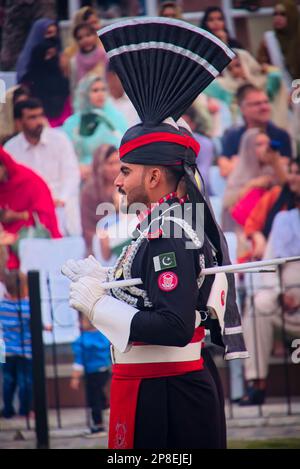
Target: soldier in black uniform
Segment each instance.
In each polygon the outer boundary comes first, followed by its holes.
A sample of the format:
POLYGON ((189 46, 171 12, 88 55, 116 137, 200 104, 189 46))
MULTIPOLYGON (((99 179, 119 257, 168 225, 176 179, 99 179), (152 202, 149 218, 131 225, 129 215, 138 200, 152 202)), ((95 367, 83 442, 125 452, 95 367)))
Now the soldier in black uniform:
POLYGON ((201 276, 201 268, 228 262, 228 255, 224 241, 204 194, 200 191, 196 173, 196 157, 200 149, 185 124, 177 120, 195 98, 232 58, 232 52, 216 38, 183 22, 175 20, 143 18, 125 21, 104 29, 101 34, 101 39, 128 95, 137 109, 142 122, 128 130, 123 138, 120 149, 121 171, 115 183, 121 194, 127 197, 127 209, 137 202, 147 205, 147 213, 140 213, 140 221, 131 244, 121 255, 114 268, 107 273, 92 258, 79 262, 70 261, 63 268, 63 272, 72 279, 70 302, 71 306, 87 315, 96 327, 108 337, 112 344, 113 378, 111 391, 110 448, 222 448, 226 445, 223 399, 215 368, 208 369, 202 353, 206 324, 210 327, 212 340, 224 346, 232 358, 246 356, 237 309, 235 304, 234 279, 224 276, 223 280, 201 276), (109 296, 98 280, 129 280, 141 277, 142 285, 113 286, 109 296), (232 312, 226 318, 228 306, 232 312), (226 328, 231 341, 226 337, 226 328), (201 206, 204 214, 201 218, 201 206))

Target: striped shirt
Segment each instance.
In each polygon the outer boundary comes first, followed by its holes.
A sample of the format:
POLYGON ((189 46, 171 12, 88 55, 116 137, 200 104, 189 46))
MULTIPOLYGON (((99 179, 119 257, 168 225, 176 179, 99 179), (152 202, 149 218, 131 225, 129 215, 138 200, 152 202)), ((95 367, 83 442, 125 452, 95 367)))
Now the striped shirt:
POLYGON ((24 356, 27 358, 32 358, 30 323, 30 308, 28 299, 24 299, 19 302, 18 300, 4 300, 0 301, 0 321, 5 347, 5 352, 6 356, 13 356, 11 355, 24 356))

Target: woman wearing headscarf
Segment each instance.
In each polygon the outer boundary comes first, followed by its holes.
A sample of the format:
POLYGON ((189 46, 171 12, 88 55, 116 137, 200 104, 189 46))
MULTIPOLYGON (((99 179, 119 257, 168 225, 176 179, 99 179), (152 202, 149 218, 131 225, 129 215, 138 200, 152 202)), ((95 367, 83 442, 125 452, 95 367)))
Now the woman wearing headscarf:
POLYGON ((285 82, 289 89, 291 88, 292 80, 300 77, 300 62, 299 58, 300 42, 300 18, 297 3, 293 0, 282 0, 274 7, 273 18, 273 30, 265 32, 264 37, 258 52, 258 61, 263 64, 270 64, 274 65, 282 70, 285 82))
POLYGON ((252 243, 252 253, 254 258, 261 259, 266 248, 267 241, 270 235, 275 217, 279 212, 295 208, 295 202, 300 196, 300 159, 299 157, 290 161, 288 174, 287 177, 287 183, 283 186, 274 186, 271 190, 266 192, 251 212, 246 221, 244 228, 245 235, 252 243))
POLYGON ((200 27, 208 31, 216 36, 229 46, 229 47, 234 48, 243 48, 240 42, 230 36, 228 30, 226 26, 226 19, 224 15, 223 10, 219 7, 212 6, 205 9, 204 15, 200 24, 200 27))
POLYGON ((224 102, 230 109, 233 125, 238 124, 241 119, 239 112, 239 107, 236 100, 236 94, 239 88, 244 85, 249 83, 257 88, 265 91, 269 96, 272 106, 272 120, 278 127, 286 128, 288 119, 288 91, 283 81, 281 72, 277 67, 269 66, 264 69, 248 51, 240 49, 234 49, 236 56, 225 70, 222 75, 215 80, 205 91, 206 95, 224 102))
POLYGON ((49 124, 53 127, 61 126, 66 119, 71 115, 71 110, 69 85, 69 81, 64 76, 61 70, 59 60, 60 44, 56 37, 51 39, 45 39, 33 50, 26 77, 26 80, 32 95, 40 99, 44 108, 46 117, 48 118, 49 124))
MULTIPOLYGON (((58 33, 58 27, 56 21, 51 19, 46 18, 42 18, 34 22, 26 41, 23 49, 19 57, 16 68, 17 72, 17 79, 18 83, 26 83, 27 75, 33 52, 36 47, 45 39, 51 39, 56 38, 59 42, 58 33)), ((59 43, 59 49, 60 47, 60 41, 59 43)))
MULTIPOLYGON (((54 203, 49 188, 41 177, 28 168, 15 162, 7 152, 0 146, 0 221, 5 231, 16 236, 16 240, 22 229, 34 226, 36 226, 37 217, 42 226, 48 231, 49 237, 56 238, 61 238, 56 219, 54 203)), ((7 265, 8 269, 15 269, 19 267, 19 261, 16 253, 10 249, 7 265)))
POLYGON ((102 217, 97 214, 97 208, 99 204, 107 202, 112 203, 115 190, 114 182, 119 172, 120 166, 120 162, 116 146, 104 144, 99 147, 95 153, 92 166, 92 173, 86 182, 84 183, 81 194, 81 211, 83 234, 86 244, 87 253, 92 254, 92 245, 94 236, 96 233, 96 228, 97 224, 102 217))
MULTIPOLYGON (((87 24, 91 26, 96 33, 101 27, 101 22, 97 12, 95 9, 89 6, 85 6, 78 10, 73 18, 72 29, 73 34, 75 30, 80 24, 87 24)), ((70 63, 71 59, 75 56, 78 51, 78 45, 76 41, 73 37, 69 46, 65 48, 62 54, 61 59, 61 65, 65 75, 69 75, 70 63)))
POLYGON ((81 82, 77 91, 74 106, 75 114, 65 121, 62 127, 73 143, 80 162, 82 178, 85 179, 90 173, 90 166, 92 162, 94 153, 99 146, 106 143, 107 144, 118 146, 123 132, 127 130, 127 122, 123 116, 111 103, 107 95, 107 90, 106 85, 102 78, 93 76, 86 79, 81 82))
POLYGON ((75 55, 71 58, 68 71, 68 75, 70 79, 72 96, 74 95, 76 88, 81 80, 86 77, 93 75, 98 75, 104 77, 108 60, 107 56, 99 41, 97 34, 92 26, 86 23, 81 23, 75 29, 73 35, 78 45, 78 49, 75 55))
POLYGON ((284 185, 287 178, 287 174, 279 153, 271 149, 269 137, 259 129, 249 129, 244 134, 241 142, 238 162, 228 180, 223 200, 223 229, 226 231, 236 231, 238 238, 238 257, 244 257, 248 251, 248 246, 245 242, 245 238, 241 227, 245 222, 247 217, 266 191, 276 185, 284 185))

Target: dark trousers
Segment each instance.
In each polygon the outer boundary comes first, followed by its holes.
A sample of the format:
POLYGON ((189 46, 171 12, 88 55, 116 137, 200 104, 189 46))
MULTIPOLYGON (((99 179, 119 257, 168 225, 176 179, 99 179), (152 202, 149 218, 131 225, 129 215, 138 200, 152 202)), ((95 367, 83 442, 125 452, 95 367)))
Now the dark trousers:
POLYGON ((6 363, 3 364, 3 394, 4 406, 3 413, 4 417, 9 418, 15 414, 15 410, 13 406, 13 402, 16 390, 18 388, 20 407, 19 411, 20 415, 24 416, 28 415, 31 409, 32 399, 32 360, 18 356, 10 356, 6 358, 6 363))
POLYGON ((137 406, 135 434, 134 449, 156 448, 163 449, 219 449, 226 447, 225 419, 222 398, 216 378, 206 365, 205 369, 178 376, 164 378, 144 379, 141 384, 137 406))
POLYGON ((106 398, 104 388, 109 378, 110 372, 107 370, 102 372, 88 373, 86 375, 86 388, 87 398, 88 404, 91 410, 92 419, 94 425, 98 426, 103 424, 103 417, 102 413, 106 406, 106 398))

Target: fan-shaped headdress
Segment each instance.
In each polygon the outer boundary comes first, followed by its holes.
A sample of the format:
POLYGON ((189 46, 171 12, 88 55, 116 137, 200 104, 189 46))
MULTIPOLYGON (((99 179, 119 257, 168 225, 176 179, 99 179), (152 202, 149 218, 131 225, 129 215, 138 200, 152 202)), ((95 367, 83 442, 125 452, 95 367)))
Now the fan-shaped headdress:
POLYGON ((234 53, 217 38, 208 32, 179 20, 163 18, 136 18, 116 23, 100 30, 99 35, 108 55, 111 65, 118 75, 142 122, 129 129, 121 140, 120 157, 123 162, 150 165, 156 164, 165 165, 193 165, 199 150, 199 145, 188 131, 175 124, 195 99, 220 73, 234 57, 234 53))
MULTIPOLYGON (((194 174, 196 157, 199 152, 199 146, 186 126, 182 127, 182 122, 176 123, 195 99, 221 72, 236 55, 217 38, 208 32, 183 21, 165 18, 137 18, 122 21, 102 29, 99 34, 112 66, 118 75, 128 96, 136 109, 142 122, 128 130, 121 141, 120 157, 123 162, 147 165, 181 165, 186 175, 187 191, 191 201, 204 203, 205 232, 216 249, 219 265, 230 264, 226 240, 215 219, 208 200, 198 187, 194 174)), ((236 304, 234 277, 231 273, 227 277, 229 287, 225 315, 225 329, 222 336, 228 358, 234 358, 247 356, 241 328, 240 316, 236 304)))

